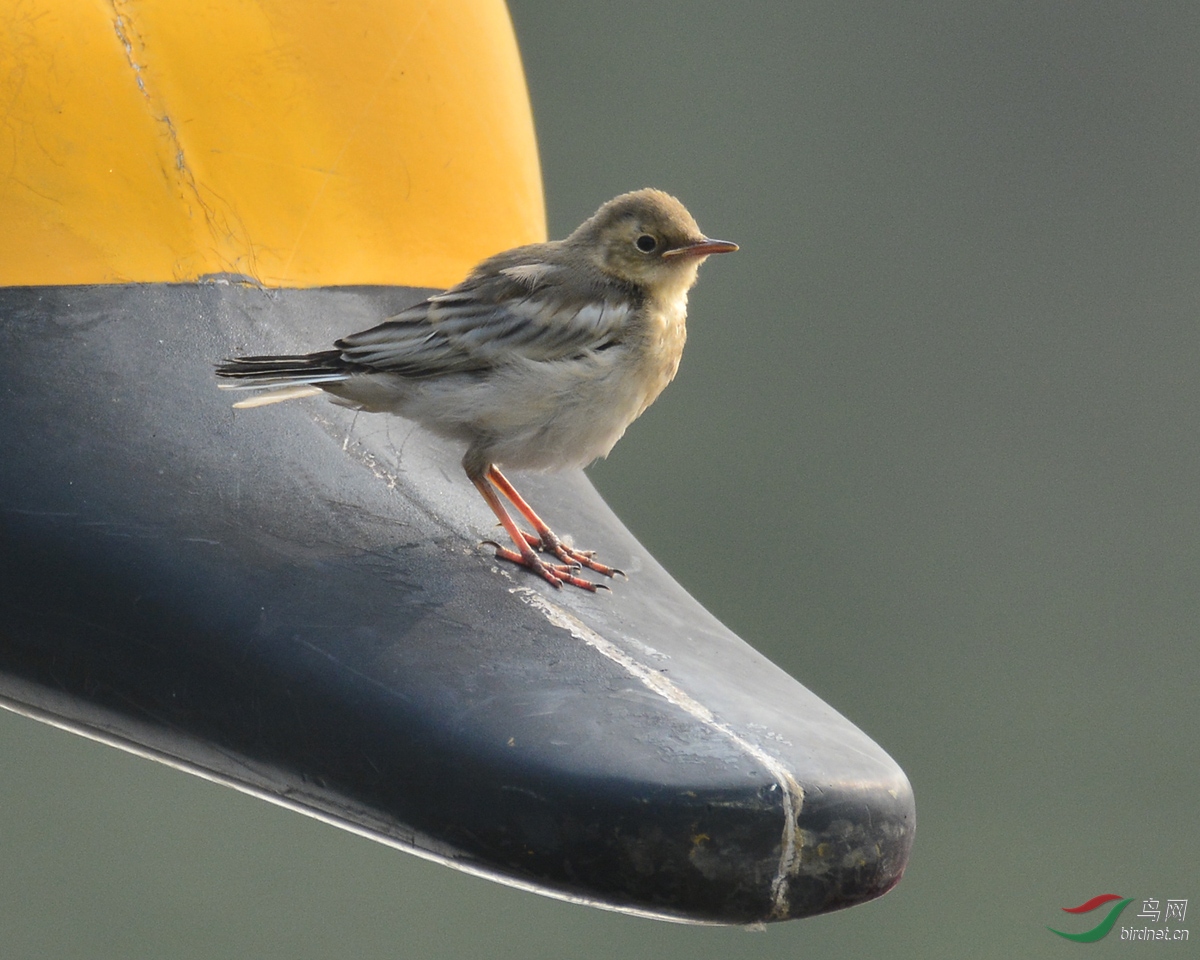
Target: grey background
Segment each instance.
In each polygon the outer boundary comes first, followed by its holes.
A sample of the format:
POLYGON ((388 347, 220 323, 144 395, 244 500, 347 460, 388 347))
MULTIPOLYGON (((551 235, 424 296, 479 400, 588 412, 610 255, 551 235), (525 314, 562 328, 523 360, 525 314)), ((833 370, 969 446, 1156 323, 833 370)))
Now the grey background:
POLYGON ((741 243, 743 252, 709 262, 693 295, 688 350, 677 382, 592 474, 599 489, 654 554, 721 619, 873 736, 907 769, 918 799, 917 843, 906 880, 875 904, 758 933, 674 926, 561 904, 457 874, 204 782, 4 713, 0 717, 0 940, 8 957, 1037 957, 1125 950, 1115 937, 1083 949, 1044 930, 1091 926, 1059 911, 1104 891, 1131 897, 1200 898, 1198 871, 1200 540, 1200 326, 1200 7, 1189 3, 593 3, 513 0, 541 142, 552 235, 563 235, 612 194, 649 184, 677 193, 709 234, 741 243))

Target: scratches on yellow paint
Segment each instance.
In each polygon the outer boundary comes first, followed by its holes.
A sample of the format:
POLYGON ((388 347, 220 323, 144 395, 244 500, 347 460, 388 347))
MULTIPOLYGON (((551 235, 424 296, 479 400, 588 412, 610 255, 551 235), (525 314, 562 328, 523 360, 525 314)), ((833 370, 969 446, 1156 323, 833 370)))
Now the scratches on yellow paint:
POLYGON ((450 285, 488 253, 546 237, 539 168, 523 74, 504 0, 365 0, 347 5, 271 0, 17 0, 0 6, 0 221, 0 285, 193 280, 208 274, 243 274, 268 287, 353 284, 450 285))
POLYGON ((110 4, 113 8, 114 28, 117 36, 125 52, 127 61, 134 73, 136 84, 141 92, 149 101, 150 98, 142 74, 142 68, 134 54, 133 43, 131 39, 132 29, 132 24, 121 10, 121 7, 125 5, 121 0, 111 0, 110 4))
MULTIPOLYGON (((195 231, 198 226, 193 211, 199 211, 206 236, 197 232, 195 240, 198 249, 207 248, 219 268, 209 273, 234 274, 243 271, 248 277, 257 277, 253 244, 233 211, 212 188, 199 182, 187 154, 181 133, 172 117, 171 110, 162 91, 153 85, 153 69, 149 67, 145 39, 133 14, 135 5, 128 0, 108 0, 113 14, 113 27, 152 120, 160 127, 164 154, 159 160, 164 178, 170 183, 187 211, 187 219, 195 231)), ((174 279, 186 279, 186 272, 176 269, 174 279)))

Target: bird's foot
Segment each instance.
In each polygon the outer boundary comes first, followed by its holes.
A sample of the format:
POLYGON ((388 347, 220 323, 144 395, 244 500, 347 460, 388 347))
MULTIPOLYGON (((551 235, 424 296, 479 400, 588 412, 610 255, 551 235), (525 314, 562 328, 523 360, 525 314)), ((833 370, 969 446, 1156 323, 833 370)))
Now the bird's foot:
POLYGON ((547 528, 540 536, 522 531, 524 538, 531 548, 551 554, 566 564, 578 568, 585 567, 607 577, 619 575, 623 578, 628 579, 624 571, 601 563, 595 560, 595 551, 587 550, 578 550, 563 543, 560 538, 547 528))
POLYGON ((561 587, 566 584, 592 592, 602 589, 610 590, 606 585, 592 582, 577 575, 576 571, 581 570, 581 565, 574 562, 555 564, 545 562, 537 554, 530 544, 518 552, 489 540, 484 543, 495 548, 495 557, 524 567, 539 575, 554 587, 561 587))

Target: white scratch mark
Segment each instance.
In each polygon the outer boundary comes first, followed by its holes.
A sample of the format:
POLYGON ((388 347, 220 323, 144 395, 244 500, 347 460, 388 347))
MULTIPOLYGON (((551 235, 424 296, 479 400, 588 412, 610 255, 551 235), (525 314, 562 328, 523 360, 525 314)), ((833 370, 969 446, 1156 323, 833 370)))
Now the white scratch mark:
POLYGON ((640 662, 566 611, 528 587, 513 587, 510 591, 543 614, 554 625, 564 629, 618 665, 652 691, 726 737, 739 748, 763 765, 775 780, 781 792, 784 820, 779 863, 771 885, 772 918, 785 919, 788 915, 788 878, 797 875, 800 866, 798 817, 804 801, 804 790, 789 770, 777 759, 755 744, 745 739, 655 668, 640 662))

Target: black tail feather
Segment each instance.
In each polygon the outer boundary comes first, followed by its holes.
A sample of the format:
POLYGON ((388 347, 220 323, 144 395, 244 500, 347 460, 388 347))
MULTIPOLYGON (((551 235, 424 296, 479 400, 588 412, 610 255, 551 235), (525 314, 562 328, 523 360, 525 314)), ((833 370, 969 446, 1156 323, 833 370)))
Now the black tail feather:
POLYGON ((332 350, 303 355, 250 356, 228 359, 216 366, 216 376, 244 382, 238 385, 246 387, 325 382, 346 378, 352 367, 342 359, 340 351, 332 350))

